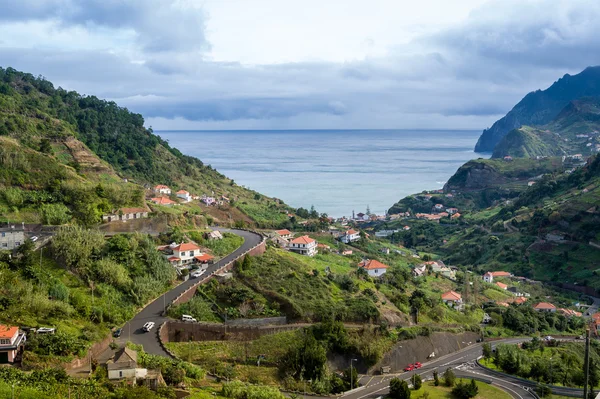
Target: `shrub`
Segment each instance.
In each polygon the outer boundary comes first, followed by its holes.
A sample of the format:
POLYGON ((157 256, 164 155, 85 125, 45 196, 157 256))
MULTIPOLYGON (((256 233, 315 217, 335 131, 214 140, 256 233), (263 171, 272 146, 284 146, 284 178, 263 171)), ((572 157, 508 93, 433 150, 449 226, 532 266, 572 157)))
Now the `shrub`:
POLYGON ((444 380, 444 384, 448 387, 453 387, 455 384, 456 377, 454 373, 451 368, 447 368, 443 375, 444 380))

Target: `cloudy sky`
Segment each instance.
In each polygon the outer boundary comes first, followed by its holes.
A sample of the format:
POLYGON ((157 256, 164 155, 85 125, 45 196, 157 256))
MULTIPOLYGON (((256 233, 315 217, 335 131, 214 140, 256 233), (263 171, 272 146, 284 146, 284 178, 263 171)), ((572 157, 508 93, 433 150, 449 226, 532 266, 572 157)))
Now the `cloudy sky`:
POLYGON ((0 66, 9 66, 48 78, 58 86, 113 100, 145 116, 147 124, 157 129, 427 128, 482 129, 492 124, 529 91, 546 87, 566 73, 576 73, 587 66, 600 64, 600 1, 591 0, 166 0, 0 0, 0 66))

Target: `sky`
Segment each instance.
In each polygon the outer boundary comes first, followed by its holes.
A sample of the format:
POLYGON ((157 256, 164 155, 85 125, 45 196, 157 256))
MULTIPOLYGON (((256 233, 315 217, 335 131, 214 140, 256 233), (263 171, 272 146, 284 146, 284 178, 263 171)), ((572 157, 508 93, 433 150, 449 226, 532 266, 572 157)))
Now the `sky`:
POLYGON ((566 73, 576 74, 589 65, 600 65, 600 1, 589 0, 259 0, 0 0, 0 65, 46 77, 57 86, 114 101, 145 117, 146 125, 158 130, 181 129, 294 129, 405 128, 482 129, 490 126, 531 90, 544 89, 566 73))

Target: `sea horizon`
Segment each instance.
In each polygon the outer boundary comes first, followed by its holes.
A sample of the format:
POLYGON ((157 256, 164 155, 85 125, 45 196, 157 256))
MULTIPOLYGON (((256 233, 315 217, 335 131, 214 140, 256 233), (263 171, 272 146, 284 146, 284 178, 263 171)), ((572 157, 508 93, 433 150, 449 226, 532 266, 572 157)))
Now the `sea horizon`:
POLYGON ((472 151, 482 130, 420 129, 346 129, 194 130, 163 130, 154 132, 184 153, 196 157, 241 185, 271 197, 279 198, 295 208, 314 206, 317 211, 334 217, 349 216, 354 212, 365 212, 368 206, 373 213, 384 214, 394 203, 408 195, 428 190, 440 189, 458 168, 468 160, 491 155, 472 151))

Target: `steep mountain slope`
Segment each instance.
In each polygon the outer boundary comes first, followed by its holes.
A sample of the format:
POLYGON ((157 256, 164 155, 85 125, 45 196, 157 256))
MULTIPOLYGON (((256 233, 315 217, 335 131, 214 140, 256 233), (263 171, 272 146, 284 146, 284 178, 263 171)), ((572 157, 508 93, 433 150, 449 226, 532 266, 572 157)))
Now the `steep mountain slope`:
POLYGON ((553 120, 570 101, 587 96, 600 96, 600 66, 587 68, 579 74, 571 76, 567 74, 545 90, 539 90, 528 94, 505 116, 493 124, 491 128, 484 130, 475 147, 476 152, 491 152, 499 141, 511 130, 519 128, 523 125, 544 125, 553 120))
POLYGON ((551 123, 538 127, 524 126, 518 129, 513 130, 501 139, 494 149, 493 158, 499 158, 509 155, 515 157, 524 157, 547 156, 580 154, 587 155, 596 153, 600 147, 600 97, 587 97, 571 101, 551 123))
MULTIPOLYGON (((226 196, 233 201, 224 208, 213 207, 208 210, 210 217, 222 223, 241 221, 266 226, 277 226, 288 221, 287 214, 290 210, 285 204, 239 186, 196 158, 186 156, 144 126, 142 115, 132 113, 114 103, 57 88, 44 79, 9 68, 0 69, 0 139, 4 142, 0 159, 0 187, 5 191, 10 189, 16 199, 0 194, 0 218, 14 221, 43 222, 43 208, 51 204, 66 205, 62 212, 72 212, 75 219, 88 225, 97 222, 102 213, 123 206, 140 206, 143 202, 143 186, 166 184, 177 190, 183 189, 197 195, 226 196), (75 205, 68 201, 65 186, 77 187, 77 195, 72 195, 73 199, 84 198, 85 215, 76 215, 75 205), (128 198, 107 198, 106 191, 136 193, 128 198)), ((60 222, 70 219, 66 215, 60 222)))

